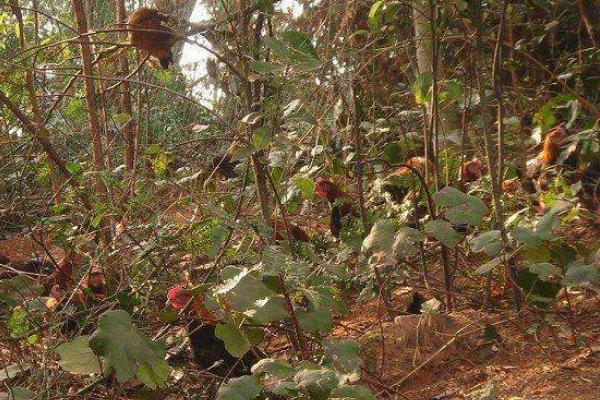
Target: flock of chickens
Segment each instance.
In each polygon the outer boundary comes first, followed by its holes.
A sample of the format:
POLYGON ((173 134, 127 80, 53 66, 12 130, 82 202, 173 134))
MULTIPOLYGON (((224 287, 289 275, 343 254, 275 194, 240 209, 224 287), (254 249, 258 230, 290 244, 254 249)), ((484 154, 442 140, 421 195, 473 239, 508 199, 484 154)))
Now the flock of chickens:
MULTIPOLYGON (((215 325, 219 322, 217 316, 204 306, 202 296, 194 297, 191 291, 182 285, 171 287, 168 293, 168 301, 173 308, 184 314, 194 358, 200 367, 216 374, 230 377, 247 373, 251 365, 261 357, 261 351, 255 348, 240 359, 231 356, 225 349, 224 344, 215 334, 215 325)), ((571 170, 571 181, 581 181, 580 201, 596 216, 600 197, 600 167, 597 163, 577 169, 577 163, 556 165, 567 136, 567 130, 561 125, 551 130, 545 135, 541 152, 530 162, 526 171, 518 170, 519 178, 502 182, 504 192, 515 193, 520 190, 533 195, 544 190, 549 179, 560 170, 571 170)), ((42 276, 40 282, 44 288, 43 295, 54 300, 55 307, 65 300, 65 292, 73 287, 72 276, 75 268, 82 264, 82 259, 70 251, 57 264, 35 260, 18 265, 0 253, 0 264, 9 268, 0 270, 0 278, 8 278, 16 273, 37 274, 42 276)), ((129 20, 131 45, 144 51, 158 59, 164 68, 168 68, 173 59, 171 48, 175 40, 174 32, 165 23, 169 17, 155 10, 143 8, 133 13, 129 20)), ((346 221, 360 216, 356 200, 330 179, 320 176, 315 182, 315 196, 329 205, 330 213, 329 229, 332 235, 338 238, 346 221)), ((108 296, 104 276, 99 272, 91 272, 73 297, 83 306, 108 296)), ((273 240, 291 240, 307 242, 312 239, 301 227, 278 218, 272 220, 273 240)), ((423 157, 414 156, 390 175, 402 178, 418 173, 424 175, 426 167, 429 172, 435 172, 437 166, 423 157)), ((470 183, 481 179, 485 167, 478 158, 463 163, 460 173, 461 183, 470 183)), ((413 201, 421 196, 408 188, 387 183, 383 188, 393 202, 400 204, 407 201, 413 201)), ((231 161, 231 151, 215 159, 210 166, 226 179, 236 177, 236 161, 231 161)), ((419 312, 419 305, 414 305, 410 311, 419 312)))

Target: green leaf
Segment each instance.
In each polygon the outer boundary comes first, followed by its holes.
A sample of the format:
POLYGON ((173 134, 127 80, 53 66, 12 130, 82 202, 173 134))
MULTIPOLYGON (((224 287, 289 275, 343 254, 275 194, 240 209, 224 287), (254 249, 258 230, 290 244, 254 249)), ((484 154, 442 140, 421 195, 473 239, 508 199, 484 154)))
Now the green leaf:
POLYGON ((442 220, 437 220, 429 221, 425 226, 425 232, 446 246, 450 248, 454 247, 460 242, 461 238, 460 234, 454 230, 449 222, 442 220))
POLYGON ((10 337, 17 339, 22 339, 30 330, 29 314, 27 312, 23 307, 20 306, 13 309, 7 322, 7 326, 10 337))
POLYGON ((324 353, 324 363, 339 372, 346 374, 355 372, 360 370, 361 361, 360 356, 360 346, 358 342, 352 339, 332 339, 323 341, 324 353))
POLYGON ((267 147, 272 141, 272 137, 270 129, 266 127, 262 127, 255 130, 252 137, 253 141, 254 149, 257 150, 261 150, 267 147))
POLYGON ((261 393, 261 388, 254 378, 250 376, 243 376, 241 377, 231 379, 220 387, 217 393, 217 400, 250 400, 255 398, 261 393))
POLYGON ((318 56, 309 38, 305 33, 298 31, 288 31, 277 34, 277 38, 270 37, 263 39, 267 45, 273 52, 278 57, 294 63, 309 63, 318 61, 318 56))
POLYGON ((286 45, 288 49, 289 59, 295 62, 308 62, 318 60, 318 55, 307 34, 300 31, 286 31, 277 35, 286 45))
POLYGON ((102 367, 98 358, 89 346, 89 335, 77 336, 70 342, 61 344, 56 350, 60 357, 59 365, 65 370, 72 373, 87 375, 87 374, 102 373, 102 367))
POLYGON ((118 382, 126 382, 136 376, 150 388, 163 387, 169 375, 170 368, 164 360, 165 351, 156 343, 141 335, 133 328, 129 314, 121 310, 114 310, 103 313, 99 318, 98 327, 89 339, 90 346, 96 355, 104 356, 107 370, 114 369, 118 382))
POLYGON ((120 125, 124 125, 131 121, 131 117, 130 114, 126 113, 119 113, 113 116, 112 117, 112 118, 115 124, 120 125))
POLYGON ((255 302, 267 298, 272 297, 275 293, 268 289, 260 279, 252 274, 251 270, 245 268, 232 278, 227 280, 220 286, 216 292, 217 295, 225 295, 227 300, 233 309, 242 312, 255 308, 255 302))
POLYGON ((18 386, 10 388, 10 396, 7 398, 10 400, 31 400, 35 398, 36 398, 36 393, 24 387, 18 386))
POLYGON ((383 0, 378 0, 372 5, 368 15, 367 18, 367 22, 369 27, 374 28, 374 29, 379 27, 380 21, 380 13, 384 4, 383 0))
POLYGON ((304 178, 306 177, 297 176, 294 181, 296 186, 300 191, 305 199, 312 199, 314 194, 315 187, 315 183, 312 179, 304 178))
POLYGON ((483 218, 489 210, 480 198, 463 193, 454 188, 448 186, 440 191, 433 194, 433 198, 437 205, 448 207, 445 215, 448 220, 456 224, 466 224, 478 226, 483 222, 483 218))
POLYGON ((292 377, 294 373, 294 369, 287 363, 283 361, 271 358, 263 359, 252 366, 251 371, 254 374, 266 374, 270 375, 274 377, 284 378, 288 378, 292 377))
POLYGON ((236 161, 249 157, 254 151, 254 149, 252 145, 243 145, 238 148, 234 153, 231 158, 232 161, 236 161))
POLYGON ((517 226, 510 232, 510 236, 515 240, 521 242, 530 248, 536 248, 540 246, 542 242, 541 238, 538 237, 535 232, 532 231, 523 227, 519 227, 517 226))
POLYGON ((402 256, 407 257, 414 255, 420 250, 417 244, 423 241, 424 237, 422 233, 418 230, 411 228, 406 227, 399 229, 395 236, 393 246, 394 254, 398 256, 402 256))
POLYGON ((502 244, 501 233, 499 230, 494 230, 483 233, 475 238, 471 239, 469 243, 472 251, 479 253, 485 250, 486 254, 492 257, 496 256, 502 248, 502 244))
POLYGON ((300 309, 296 311, 297 318, 302 329, 313 334, 329 332, 333 325, 333 321, 329 311, 324 306, 307 311, 300 309))
POLYGON ((396 228, 395 222, 391 220, 378 220, 373 226, 368 236, 364 240, 362 246, 363 250, 373 252, 371 253, 383 252, 390 253, 393 251, 394 239, 396 228))
POLYGON ((290 317, 289 316, 285 301, 282 297, 274 297, 270 298, 255 301, 255 308, 243 313, 253 319, 257 324, 264 325, 274 321, 282 320, 290 317))
POLYGON ((429 73, 419 74, 412 86, 412 91, 415 98, 415 102, 420 105, 426 105, 430 100, 429 91, 431 86, 433 82, 432 75, 429 73))
POLYGON ((553 238, 553 234, 552 230, 558 225, 559 221, 557 214, 559 210, 553 207, 550 211, 544 214, 536 226, 536 235, 542 240, 550 240, 553 238))
POLYGON ((215 335, 225 343, 225 347, 228 352, 235 357, 240 358, 246 354, 252 347, 250 341, 243 332, 243 331, 236 326, 229 324, 218 324, 215 329, 215 335))
POLYGON ((376 400, 376 398, 371 391, 371 390, 364 386, 360 385, 343 385, 333 390, 330 396, 331 399, 359 400, 376 400))
POLYGON ((547 263, 535 263, 537 264, 532 264, 528 266, 530 272, 536 275, 540 280, 545 281, 549 281, 549 278, 553 276, 561 276, 561 270, 553 264, 547 263))
POLYGON ((565 286, 578 287, 596 284, 600 283, 600 272, 596 266, 592 265, 584 265, 576 263, 572 263, 566 272, 564 280, 565 286))
POLYGON ((299 389, 313 398, 317 400, 323 400, 327 398, 333 389, 337 387, 339 382, 337 376, 332 370, 324 369, 305 369, 301 370, 294 376, 294 380, 298 385, 299 389))
POLYGON ((497 257, 486 263, 477 268, 476 273, 482 275, 486 274, 492 271, 495 267, 499 266, 502 262, 501 258, 497 257))
POLYGON ((276 72, 279 68, 276 64, 270 62, 258 61, 254 61, 250 63, 250 67, 252 71, 263 74, 271 74, 276 72))

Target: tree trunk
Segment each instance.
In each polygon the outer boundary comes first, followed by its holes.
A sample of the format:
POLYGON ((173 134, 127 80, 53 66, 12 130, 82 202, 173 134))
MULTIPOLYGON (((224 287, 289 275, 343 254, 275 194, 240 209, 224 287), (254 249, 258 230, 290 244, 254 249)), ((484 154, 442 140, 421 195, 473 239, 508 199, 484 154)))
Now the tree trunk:
MULTIPOLYGON (((88 33, 88 28, 82 0, 72 0, 72 4, 80 36, 80 46, 83 69, 86 102, 88 110, 88 123, 92 139, 92 143, 94 159, 94 166, 97 173, 96 178, 96 188, 98 199, 101 203, 106 203, 107 199, 107 190, 99 173, 105 170, 105 164, 102 141, 102 132, 100 120, 98 114, 98 109, 96 87, 93 78, 94 74, 92 49, 88 33)), ((103 230, 100 236, 108 243, 108 230, 103 230)))
MULTIPOLYGON (((135 140, 133 126, 133 121, 131 95, 131 87, 129 81, 125 80, 120 84, 120 103, 119 105, 121 113, 129 115, 129 121, 122 126, 122 133, 125 143, 124 158, 126 169, 131 172, 134 168, 135 150, 135 140)), ((127 18, 124 0, 116 0, 117 20, 117 25, 122 26, 126 23, 127 18)), ((129 66, 127 56, 123 51, 119 56, 119 73, 123 79, 129 75, 129 66)), ((125 39, 127 35, 125 31, 122 35, 125 39)))
MULTIPOLYGON (((415 35, 414 34, 418 72, 419 75, 430 73, 433 77, 434 50, 434 42, 432 39, 432 9, 430 0, 412 0, 412 12, 415 35)), ((447 110, 439 109, 437 115, 440 124, 436 124, 440 131, 446 133, 458 128, 458 120, 457 116, 447 110)), ((443 81, 444 77, 444 71, 441 57, 437 56, 435 62, 436 62, 435 75, 438 83, 443 81)), ((427 116, 427 120, 431 121, 434 106, 433 101, 429 101, 426 106, 427 116)))

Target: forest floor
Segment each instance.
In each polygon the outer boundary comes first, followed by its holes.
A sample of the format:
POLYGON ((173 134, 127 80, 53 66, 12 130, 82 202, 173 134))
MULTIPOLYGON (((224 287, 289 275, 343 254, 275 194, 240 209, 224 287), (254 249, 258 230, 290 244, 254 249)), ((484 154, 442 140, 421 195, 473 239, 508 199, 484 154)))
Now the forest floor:
MULTIPOLYGON (((600 292, 589 290, 565 293, 548 309, 528 306, 517 315, 510 303, 497 302, 495 311, 485 311, 461 298, 459 308, 437 320, 421 315, 399 316, 395 323, 378 299, 363 302, 347 299, 351 310, 347 316, 338 318, 331 336, 339 338, 356 338, 360 343, 364 363, 363 383, 371 387, 379 398, 450 400, 455 399, 600 400, 600 292), (470 397, 477 390, 496 392, 496 397, 470 397), (574 312, 569 312, 568 300, 574 312)), ((8 241, 0 241, 0 249, 13 259, 27 260, 34 254, 41 256, 42 247, 29 239, 16 238, 8 241)), ((197 392, 196 368, 184 359, 183 372, 179 368, 178 386, 189 385, 183 392, 190 393, 197 392)), ((9 350, 15 343, 8 340, 3 329, 0 335, 0 366, 17 361, 21 357, 9 350)), ((413 288, 408 287, 395 290, 390 301, 394 309, 403 309, 413 288)), ((284 356, 286 342, 281 338, 272 342, 266 350, 284 356)), ((96 398, 105 396, 112 391, 104 385, 99 385, 84 398, 96 398)), ((138 398, 139 388, 123 389, 121 399, 138 398)), ((155 399, 175 399, 172 390, 167 389, 151 396, 155 399)), ((67 378, 63 376, 73 388, 81 387, 84 383, 76 377, 67 378)), ((53 256, 60 258, 60 250, 52 249, 53 256)), ((498 289, 497 298, 507 298, 498 289)), ((589 232, 579 232, 580 237, 589 232)))

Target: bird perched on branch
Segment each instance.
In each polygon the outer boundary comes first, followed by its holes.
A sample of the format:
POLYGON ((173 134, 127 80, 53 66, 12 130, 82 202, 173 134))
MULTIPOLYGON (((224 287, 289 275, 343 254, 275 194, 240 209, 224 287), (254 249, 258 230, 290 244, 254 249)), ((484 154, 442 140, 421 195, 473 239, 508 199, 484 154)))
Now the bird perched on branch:
POLYGON ((177 40, 173 28, 166 23, 172 19, 169 15, 155 9, 145 8, 139 8, 129 17, 128 24, 130 44, 134 47, 144 51, 158 60, 163 68, 168 69, 173 60, 172 47, 177 40))
POLYGON ((186 327, 195 362, 203 369, 208 369, 215 374, 232 377, 239 376, 249 372, 250 368, 258 359, 257 355, 251 350, 241 358, 234 357, 226 350, 224 342, 216 336, 215 327, 219 320, 218 316, 206 308, 203 296, 194 297, 191 290, 185 288, 181 285, 175 285, 168 292, 168 300, 172 307, 179 311, 187 308, 186 327))

